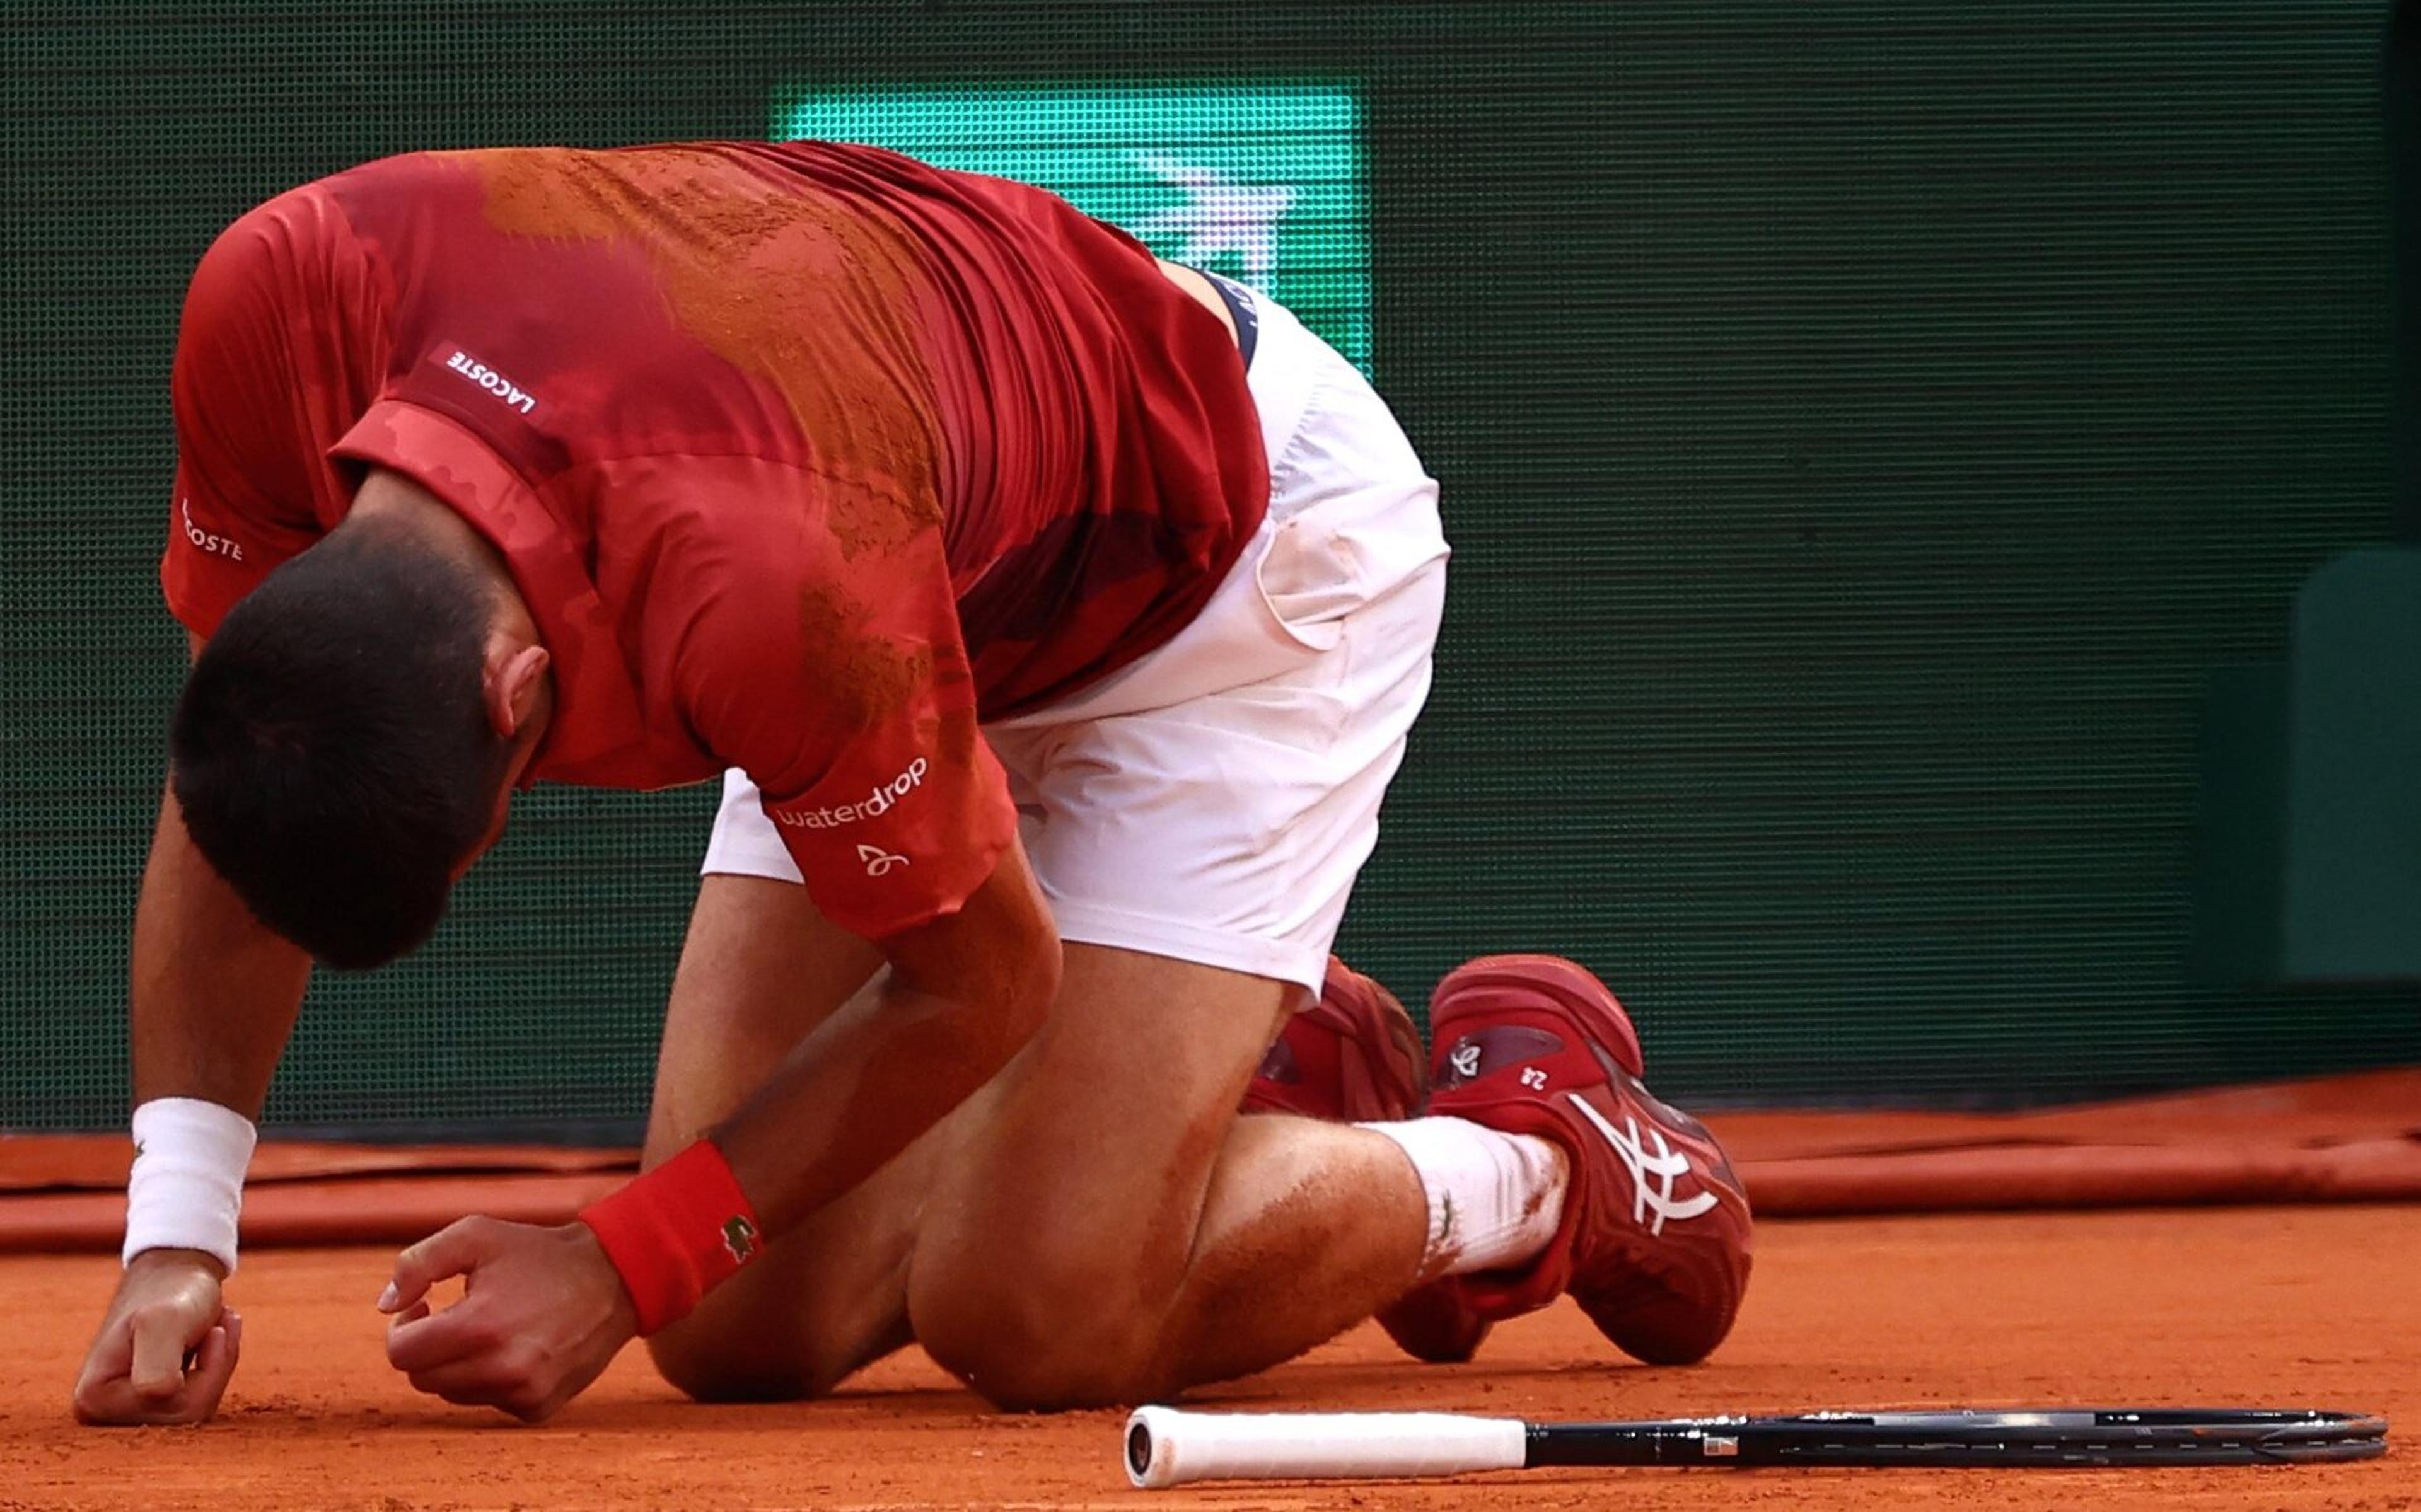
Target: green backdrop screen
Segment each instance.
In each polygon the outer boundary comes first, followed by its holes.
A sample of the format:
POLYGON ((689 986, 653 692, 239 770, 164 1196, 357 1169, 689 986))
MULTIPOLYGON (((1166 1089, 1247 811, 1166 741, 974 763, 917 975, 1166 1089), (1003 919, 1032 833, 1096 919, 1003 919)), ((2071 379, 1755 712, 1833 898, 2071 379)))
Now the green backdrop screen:
MULTIPOLYGON (((0 1126, 106 1126, 123 1115, 127 937, 182 650, 153 583, 173 460, 164 390, 184 276, 217 227, 275 191, 374 156, 425 147, 811 134, 857 138, 1047 184, 1153 244, 1273 290, 1374 374, 1443 485, 1456 559, 1437 688, 1345 932, 1346 953, 1415 999, 1457 959, 1488 949, 1555 949, 1600 969, 1642 1019, 1663 1090, 1696 1099, 2012 1103, 2421 1058, 2413 989, 2224 992, 2188 985, 2195 709, 2214 668, 2279 654, 2293 588, 2329 555, 2384 534, 2388 505, 2387 226, 2376 91, 2384 5, 2346 0, 2052 0, 2014 8, 1940 0, 1334 5, 578 3, 361 8, 9 0, 0 367, 0 1126)), ((284 1124, 589 1130, 637 1117, 713 797, 708 790, 644 796, 541 792, 422 955, 372 976, 319 980, 271 1106, 284 1124)))

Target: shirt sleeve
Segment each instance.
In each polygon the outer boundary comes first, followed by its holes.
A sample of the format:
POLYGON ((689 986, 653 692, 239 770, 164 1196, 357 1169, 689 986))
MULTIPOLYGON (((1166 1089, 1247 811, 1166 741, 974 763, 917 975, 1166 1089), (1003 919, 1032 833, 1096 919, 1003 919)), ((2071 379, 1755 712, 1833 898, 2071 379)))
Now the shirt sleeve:
POLYGON ((937 527, 929 526, 896 543, 870 546, 846 530, 836 538, 819 508, 766 511, 741 550, 720 553, 719 582, 693 585, 676 597, 695 606, 675 675, 695 733, 712 754, 749 773, 820 911, 851 932, 875 940, 956 912, 991 874, 1014 835, 1017 819, 1004 772, 978 731, 976 696, 937 527))
POLYGON ((291 326, 289 231, 275 201, 235 222, 206 253, 189 284, 171 377, 171 400, 178 460, 160 579, 169 609, 187 628, 204 636, 275 567, 315 542, 325 531, 315 508, 316 444, 301 415, 305 403, 285 335, 291 326))

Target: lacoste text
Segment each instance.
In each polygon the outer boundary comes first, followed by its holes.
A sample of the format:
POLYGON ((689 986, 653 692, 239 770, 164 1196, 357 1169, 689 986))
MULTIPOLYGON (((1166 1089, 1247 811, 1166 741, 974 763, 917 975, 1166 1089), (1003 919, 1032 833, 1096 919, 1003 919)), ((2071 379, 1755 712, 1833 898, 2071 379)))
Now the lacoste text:
POLYGON ((484 365, 472 360, 462 351, 457 349, 448 359, 445 366, 474 382, 526 415, 535 411, 536 398, 484 365))
POLYGON ((241 544, 228 537, 202 530, 193 520, 189 501, 180 499, 180 507, 184 533, 192 545, 205 553, 221 555, 232 561, 243 561, 244 557, 241 544))

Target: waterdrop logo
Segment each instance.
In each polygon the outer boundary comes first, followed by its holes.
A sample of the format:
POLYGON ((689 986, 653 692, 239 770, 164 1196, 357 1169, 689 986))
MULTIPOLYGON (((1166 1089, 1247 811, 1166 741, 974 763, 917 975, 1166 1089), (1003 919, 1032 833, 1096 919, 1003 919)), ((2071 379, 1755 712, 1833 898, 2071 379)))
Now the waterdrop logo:
POLYGON ((793 828, 822 829, 838 827, 881 816, 919 787, 929 768, 928 759, 919 756, 895 778, 873 787, 866 799, 843 805, 795 812, 775 811, 773 816, 781 825, 793 828))

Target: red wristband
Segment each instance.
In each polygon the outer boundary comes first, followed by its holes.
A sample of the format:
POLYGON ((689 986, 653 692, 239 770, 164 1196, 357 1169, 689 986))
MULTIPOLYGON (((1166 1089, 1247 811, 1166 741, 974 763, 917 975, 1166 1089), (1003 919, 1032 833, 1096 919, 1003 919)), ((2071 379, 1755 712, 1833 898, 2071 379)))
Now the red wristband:
POLYGON ((593 1230, 636 1306, 641 1335, 651 1334, 686 1316, 711 1288, 736 1271, 760 1250, 760 1222, 721 1152, 711 1141, 700 1139, 664 1164, 641 1176, 581 1211, 578 1217, 593 1230))

